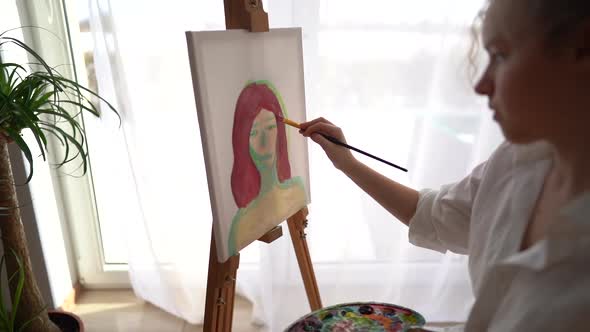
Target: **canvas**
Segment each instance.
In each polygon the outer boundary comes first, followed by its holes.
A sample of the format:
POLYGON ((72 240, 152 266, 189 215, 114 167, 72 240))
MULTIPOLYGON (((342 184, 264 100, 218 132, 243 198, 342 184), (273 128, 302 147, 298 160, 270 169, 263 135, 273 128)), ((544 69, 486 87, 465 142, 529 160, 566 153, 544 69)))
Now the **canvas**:
POLYGON ((209 186, 216 246, 219 261, 223 262, 310 203, 310 195, 307 146, 305 139, 293 128, 287 126, 279 119, 286 117, 299 122, 305 121, 305 102, 301 34, 300 28, 288 29, 275 29, 262 33, 251 33, 244 30, 186 32, 198 116, 209 186))

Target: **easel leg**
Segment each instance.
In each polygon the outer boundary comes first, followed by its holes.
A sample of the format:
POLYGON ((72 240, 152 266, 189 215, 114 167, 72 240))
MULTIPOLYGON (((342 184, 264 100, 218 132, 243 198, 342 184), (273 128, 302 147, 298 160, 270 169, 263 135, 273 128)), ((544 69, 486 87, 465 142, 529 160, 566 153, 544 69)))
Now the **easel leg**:
POLYGON ((312 264, 306 239, 305 228, 307 225, 307 220, 306 218, 308 214, 307 208, 304 208, 287 220, 290 235, 292 240, 298 263, 306 291, 311 310, 314 311, 322 308, 322 304, 316 279, 312 264))
POLYGON ((235 292, 235 283, 237 272, 239 265, 239 254, 231 257, 224 263, 218 263, 214 237, 212 232, 211 246, 210 251, 209 270, 207 284, 204 325, 204 331, 213 332, 231 332, 232 326, 235 292))

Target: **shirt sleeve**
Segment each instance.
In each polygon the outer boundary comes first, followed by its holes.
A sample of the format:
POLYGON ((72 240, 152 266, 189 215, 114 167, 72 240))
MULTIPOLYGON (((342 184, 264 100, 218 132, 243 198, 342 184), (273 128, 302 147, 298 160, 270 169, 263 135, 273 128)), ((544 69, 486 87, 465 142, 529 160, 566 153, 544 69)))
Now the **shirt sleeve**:
POLYGON ((419 191, 419 199, 416 212, 409 224, 409 239, 412 244, 444 253, 448 250, 461 254, 468 254, 468 244, 471 214, 472 207, 482 178, 486 167, 486 161, 476 167, 471 174, 459 182, 442 186, 439 190, 426 189, 419 191))

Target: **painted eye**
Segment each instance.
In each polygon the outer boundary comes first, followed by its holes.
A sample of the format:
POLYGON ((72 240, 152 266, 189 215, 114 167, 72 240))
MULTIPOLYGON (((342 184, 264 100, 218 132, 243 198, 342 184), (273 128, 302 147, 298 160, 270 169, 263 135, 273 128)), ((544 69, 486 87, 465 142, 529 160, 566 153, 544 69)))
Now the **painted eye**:
POLYGON ((278 126, 275 124, 271 125, 270 125, 266 127, 267 130, 271 130, 276 128, 278 126))
POLYGON ((258 132, 258 130, 252 130, 250 133, 250 137, 254 137, 257 136, 258 132))

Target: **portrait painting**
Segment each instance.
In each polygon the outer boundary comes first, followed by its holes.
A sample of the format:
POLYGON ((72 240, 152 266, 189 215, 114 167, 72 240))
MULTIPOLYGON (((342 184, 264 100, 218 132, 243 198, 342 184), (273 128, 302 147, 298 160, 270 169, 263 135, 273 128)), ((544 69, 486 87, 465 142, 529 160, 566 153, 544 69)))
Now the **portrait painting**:
POLYGON ((264 33, 250 33, 238 30, 197 32, 187 32, 189 56, 205 165, 207 170, 208 189, 211 200, 212 214, 216 248, 221 263, 258 239, 310 203, 310 197, 307 143, 297 130, 284 124, 281 119, 289 118, 299 122, 305 121, 305 100, 300 29, 274 29, 264 33))

